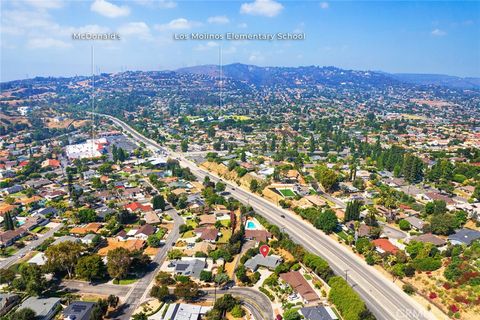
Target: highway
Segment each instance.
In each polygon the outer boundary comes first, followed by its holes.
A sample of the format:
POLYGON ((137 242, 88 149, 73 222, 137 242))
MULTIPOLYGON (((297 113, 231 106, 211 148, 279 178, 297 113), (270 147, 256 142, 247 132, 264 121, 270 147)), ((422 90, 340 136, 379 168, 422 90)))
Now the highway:
MULTIPOLYGON (((406 319, 436 319, 428 310, 406 294, 389 279, 373 267, 366 264, 364 260, 343 247, 336 241, 315 228, 309 223, 291 212, 278 207, 257 195, 240 188, 228 181, 224 181, 227 185, 227 190, 238 200, 250 203, 257 213, 265 217, 272 223, 277 225, 290 235, 293 240, 301 244, 308 250, 323 257, 330 265, 337 275, 343 275, 348 274, 348 281, 364 300, 371 311, 378 319, 393 319, 397 320, 406 319)), ((144 143, 152 149, 168 152, 154 141, 141 135, 125 123, 111 116, 103 115, 110 119, 113 123, 132 135, 133 138, 144 143)), ((220 179, 202 168, 183 158, 181 154, 170 152, 171 156, 178 159, 181 165, 190 169, 194 175, 201 179, 208 175, 214 182, 220 179)))

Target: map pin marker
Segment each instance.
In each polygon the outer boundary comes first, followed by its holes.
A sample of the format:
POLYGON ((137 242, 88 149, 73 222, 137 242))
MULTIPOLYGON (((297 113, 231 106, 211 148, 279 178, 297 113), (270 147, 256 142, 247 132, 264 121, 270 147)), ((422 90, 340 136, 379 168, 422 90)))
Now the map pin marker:
POLYGON ((265 258, 268 255, 270 248, 268 245, 262 245, 260 248, 260 252, 265 258))

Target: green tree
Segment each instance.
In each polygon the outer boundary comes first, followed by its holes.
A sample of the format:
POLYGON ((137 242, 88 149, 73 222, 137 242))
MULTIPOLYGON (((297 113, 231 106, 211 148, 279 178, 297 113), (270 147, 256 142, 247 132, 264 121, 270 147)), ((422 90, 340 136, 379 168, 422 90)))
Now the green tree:
POLYGON ((326 167, 327 166, 321 165, 323 166, 317 166, 315 169, 315 177, 321 184, 325 190, 325 191, 329 192, 331 191, 337 186, 339 177, 335 171, 326 167))
POLYGON ((5 230, 14 230, 14 223, 10 212, 7 212, 4 217, 4 222, 5 230))
POLYGON ((172 277, 170 273, 164 271, 160 271, 156 276, 155 280, 158 285, 165 286, 171 285, 175 283, 175 281, 172 277))
POLYGON ((345 222, 353 220, 359 220, 361 206, 363 205, 363 202, 362 202, 358 200, 354 200, 352 201, 347 203, 347 207, 346 207, 344 220, 345 222))
POLYGON ((11 320, 28 320, 35 319, 36 315, 36 314, 32 309, 28 308, 23 308, 13 313, 10 317, 11 320))
POLYGON ((14 271, 10 269, 0 269, 0 284, 9 284, 14 280, 16 275, 14 271))
POLYGON ((174 290, 174 294, 178 297, 185 300, 186 301, 192 301, 198 297, 199 293, 199 285, 194 282, 190 280, 189 281, 182 283, 177 283, 174 290))
POLYGON ((66 271, 69 278, 73 277, 75 269, 77 262, 81 255, 84 250, 84 248, 80 243, 71 241, 66 241, 60 243, 56 245, 49 246, 45 252, 46 264, 47 269, 54 271, 60 271, 58 272, 66 271))
POLYGON ((85 224, 83 223, 88 223, 93 222, 97 220, 97 216, 95 210, 93 209, 87 208, 83 208, 79 210, 77 214, 77 217, 80 223, 85 224))
POLYGON ((212 273, 211 271, 203 270, 202 270, 200 274, 200 280, 206 282, 211 282, 213 278, 212 273))
POLYGON ((234 306, 231 311, 231 315, 236 318, 243 318, 245 316, 245 312, 241 306, 237 304, 237 305, 234 306))
POLYGON ((91 254, 93 255, 83 256, 78 259, 75 270, 76 275, 86 280, 91 281, 95 279, 99 279, 103 278, 105 271, 105 266, 101 257, 97 254, 91 254))
POLYGON ((181 151, 183 152, 187 152, 188 150, 188 141, 186 140, 182 140, 181 145, 181 151))
POLYGON ((30 264, 20 266, 20 276, 15 278, 12 282, 12 287, 17 290, 26 292, 29 295, 38 296, 47 289, 48 285, 47 281, 41 268, 38 265, 30 264))
POLYGON ((253 178, 250 182, 250 190, 255 193, 255 191, 256 193, 259 187, 258 181, 254 179, 253 178))
POLYGON ((156 298, 160 300, 161 301, 165 301, 169 299, 170 297, 170 295, 169 290, 167 286, 153 286, 150 293, 151 296, 156 298))
POLYGON ((298 320, 302 319, 301 315, 299 314, 297 309, 288 309, 288 310, 284 312, 283 317, 284 320, 298 320))
POLYGON ((128 274, 129 269, 132 262, 130 255, 130 252, 126 249, 121 247, 109 251, 107 255, 107 269, 108 273, 112 278, 117 279, 121 279, 125 278, 128 274))
POLYGON ((432 233, 442 235, 448 235, 453 233, 457 222, 455 218, 456 217, 451 214, 436 214, 432 216, 430 223, 432 233))
POLYGON ((152 199, 152 203, 154 211, 155 210, 159 209, 163 211, 164 211, 166 206, 165 200, 163 196, 164 195, 155 195, 152 199))
POLYGON ((338 222, 337 216, 336 215, 334 211, 330 209, 328 209, 321 212, 321 213, 316 220, 314 224, 316 228, 320 229, 326 233, 327 234, 329 234, 335 230, 337 226, 338 222))
POLYGON ((398 223, 401 230, 407 231, 411 229, 411 223, 406 220, 403 219, 398 222, 400 223, 398 223))

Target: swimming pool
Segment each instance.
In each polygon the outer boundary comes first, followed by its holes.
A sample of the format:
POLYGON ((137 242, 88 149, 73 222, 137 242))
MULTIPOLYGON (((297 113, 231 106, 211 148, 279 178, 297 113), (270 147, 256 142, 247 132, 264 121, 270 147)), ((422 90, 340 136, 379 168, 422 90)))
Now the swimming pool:
POLYGON ((259 229, 259 228, 256 222, 251 220, 248 220, 246 223, 245 229, 246 228, 248 230, 255 230, 259 229))

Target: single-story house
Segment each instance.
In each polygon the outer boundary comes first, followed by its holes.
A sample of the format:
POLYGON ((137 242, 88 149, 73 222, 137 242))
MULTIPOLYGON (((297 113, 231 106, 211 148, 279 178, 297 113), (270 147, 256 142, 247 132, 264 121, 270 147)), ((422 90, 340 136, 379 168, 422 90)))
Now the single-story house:
POLYGON ((54 297, 47 298, 35 297, 29 297, 23 302, 19 308, 20 309, 28 308, 34 311, 36 315, 36 319, 41 320, 49 320, 53 318, 56 312, 58 307, 60 307, 60 303, 61 299, 54 297))
POLYGON ((316 302, 320 300, 320 298, 315 291, 309 284, 300 272, 296 271, 292 271, 280 274, 280 278, 291 286, 293 290, 297 292, 302 298, 306 303, 311 303, 316 302))
POLYGON ((96 303, 92 302, 82 301, 75 301, 70 303, 67 308, 63 311, 63 315, 64 319, 81 320, 90 320, 91 315, 96 303))
POLYGON ((375 245, 377 251, 380 253, 388 253, 395 254, 399 249, 394 245, 387 239, 376 239, 371 242, 375 245))
POLYGON ((302 308, 299 310, 303 317, 307 320, 338 320, 338 318, 334 311, 328 306, 323 306, 319 305, 321 306, 307 307, 302 308))
POLYGON ((265 258, 262 254, 258 254, 253 257, 249 259, 244 263, 245 267, 253 271, 255 271, 261 266, 272 270, 276 268, 283 260, 280 256, 272 255, 266 256, 265 258))
POLYGON ((249 229, 245 230, 245 236, 244 234, 245 239, 250 240, 254 240, 257 242, 267 242, 268 239, 272 237, 271 233, 265 230, 260 230, 249 229))
POLYGON ((431 243, 437 247, 441 247, 445 245, 446 243, 447 242, 443 239, 430 233, 426 234, 425 234, 413 237, 407 240, 409 242, 414 241, 426 243, 431 243))
POLYGON ((170 304, 163 318, 163 319, 178 320, 198 320, 210 310, 213 308, 211 307, 180 303, 181 304, 170 304))
POLYGON ((425 223, 424 221, 414 216, 408 216, 410 217, 406 217, 404 220, 408 221, 413 228, 419 231, 422 231, 424 227, 425 223))
POLYGON ((8 293, 0 293, 0 316, 4 315, 20 301, 20 297, 16 294, 8 293))
POLYGON ((173 261, 172 263, 174 266, 174 273, 186 276, 190 276, 199 280, 201 271, 205 269, 206 265, 206 260, 199 258, 190 258, 186 259, 173 261))
POLYGON ((462 228, 464 229, 459 229, 455 231, 455 233, 449 236, 448 239, 452 244, 462 244, 469 245, 474 241, 478 239, 480 239, 480 231, 478 231, 466 228, 462 228))

